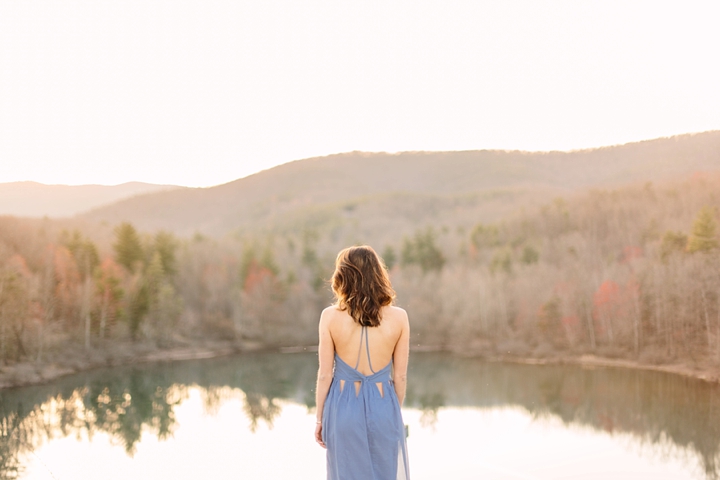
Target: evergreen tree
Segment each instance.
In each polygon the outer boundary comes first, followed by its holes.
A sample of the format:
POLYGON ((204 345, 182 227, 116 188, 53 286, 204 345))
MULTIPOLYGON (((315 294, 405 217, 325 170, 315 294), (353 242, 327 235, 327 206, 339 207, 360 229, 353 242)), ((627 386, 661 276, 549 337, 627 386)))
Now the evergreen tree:
POLYGON ((148 289, 149 300, 153 302, 164 280, 166 273, 164 270, 163 265, 162 257, 160 253, 156 251, 153 256, 145 272, 144 278, 148 289))
MULTIPOLYGON (((268 276, 275 279, 280 272, 280 270, 275 260, 271 246, 267 244, 261 257, 259 259, 256 251, 256 247, 252 245, 246 248, 241 259, 240 272, 240 279, 243 286, 248 287, 248 279, 253 276, 260 277, 268 276)), ((258 280, 256 278, 251 280, 258 280)))
POLYGON ((391 270, 397 262, 397 256, 393 247, 389 245, 385 247, 385 248, 382 254, 382 258, 388 270, 391 270))
POLYGON ((559 336, 557 331, 561 326, 561 319, 562 315, 561 306, 561 301, 559 297, 553 296, 552 298, 541 306, 538 313, 538 325, 542 333, 549 335, 551 339, 556 340, 559 336))
POLYGON ((320 262, 316 250, 309 244, 305 243, 303 246, 302 259, 302 263, 307 266, 311 267, 315 266, 320 262))
POLYGON ((401 261, 404 265, 415 264, 419 265, 424 273, 433 270, 441 270, 445 263, 445 259, 440 250, 435 243, 435 232, 430 228, 425 231, 418 231, 412 239, 406 238, 404 242, 401 261))
POLYGON ((141 324, 149 310, 150 304, 150 297, 147 283, 141 279, 137 279, 130 289, 126 298, 126 308, 124 311, 125 317, 128 323, 132 339, 136 341, 139 337, 140 328, 141 324))
POLYGON ((145 273, 145 281, 147 296, 147 311, 151 329, 156 340, 160 346, 169 344, 172 336, 172 331, 181 313, 183 306, 182 300, 178 296, 174 288, 167 277, 167 273, 163 267, 163 258, 159 251, 155 251, 145 273))
POLYGON ((100 260, 98 250, 95 244, 89 239, 84 239, 80 231, 76 230, 71 235, 66 232, 61 233, 61 242, 71 253, 76 263, 82 278, 84 279, 93 274, 96 267, 100 264, 100 260))
POLYGON ((171 233, 161 231, 155 236, 154 243, 154 250, 159 256, 160 262, 165 276, 172 277, 177 273, 176 258, 177 241, 171 233))
POLYGON ((269 270, 273 275, 277 276, 279 273, 279 268, 275 260, 273 251, 269 243, 264 250, 260 263, 261 266, 269 270))
POLYGON ((123 223, 115 229, 116 241, 113 246, 115 253, 115 258, 117 262, 131 272, 135 270, 137 264, 143 261, 144 257, 144 253, 140 238, 134 226, 129 223, 123 223))
POLYGON ((692 232, 687 244, 687 251, 691 253, 698 252, 706 252, 718 248, 719 244, 717 234, 717 222, 714 209, 708 206, 704 206, 699 212, 694 222, 692 232))
POLYGON ((123 297, 124 293, 122 286, 122 273, 121 268, 112 258, 107 258, 103 262, 95 271, 94 275, 99 307, 99 334, 100 338, 104 338, 107 330, 111 327, 115 320, 120 315, 120 301, 123 297))
POLYGON ((686 249, 688 242, 688 236, 681 232, 667 231, 663 236, 661 243, 660 250, 661 260, 665 261, 669 256, 675 252, 681 252, 686 249))
POLYGON ((491 273, 495 273, 499 270, 501 270, 508 274, 512 272, 512 250, 508 245, 502 248, 497 250, 494 255, 491 261, 489 266, 491 273))
POLYGON ((498 246, 500 244, 499 237, 499 229, 494 225, 488 225, 478 224, 473 230, 471 234, 471 241, 474 246, 479 249, 498 246))
POLYGON ((539 262, 539 252, 530 246, 525 246, 522 254, 521 261, 526 264, 533 264, 539 262))

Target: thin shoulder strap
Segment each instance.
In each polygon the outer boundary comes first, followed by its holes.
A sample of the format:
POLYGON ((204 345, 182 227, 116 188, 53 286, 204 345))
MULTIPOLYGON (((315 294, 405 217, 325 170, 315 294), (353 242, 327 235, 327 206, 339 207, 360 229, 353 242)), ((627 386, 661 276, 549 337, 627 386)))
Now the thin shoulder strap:
POLYGON ((369 345, 368 340, 369 338, 366 326, 362 326, 360 341, 355 370, 357 370, 359 363, 361 353, 362 349, 363 337, 364 335, 365 339, 366 349, 368 362, 370 369, 373 373, 376 373, 372 367, 370 358, 369 345))
POLYGON ((359 365, 359 362, 362 349, 362 344, 363 336, 365 332, 365 326, 362 326, 360 341, 359 346, 355 368, 356 371, 359 365))
POLYGON ((376 373, 373 368, 371 363, 369 347, 369 334, 367 330, 367 327, 363 327, 365 331, 365 338, 367 357, 369 367, 372 373, 376 373))

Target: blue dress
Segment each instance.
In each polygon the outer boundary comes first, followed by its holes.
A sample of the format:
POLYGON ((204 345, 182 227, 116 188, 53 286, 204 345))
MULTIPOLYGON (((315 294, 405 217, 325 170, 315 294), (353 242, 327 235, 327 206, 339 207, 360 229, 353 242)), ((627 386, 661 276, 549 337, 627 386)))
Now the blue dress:
POLYGON ((367 341, 367 327, 363 326, 357 363, 353 369, 336 354, 334 373, 322 416, 322 436, 327 449, 327 480, 409 480, 409 474, 404 425, 398 400, 390 374, 392 362, 377 372, 372 369, 367 341), (366 376, 358 371, 363 336, 365 340, 369 366, 373 374, 366 376), (355 385, 359 381, 359 390, 355 385))

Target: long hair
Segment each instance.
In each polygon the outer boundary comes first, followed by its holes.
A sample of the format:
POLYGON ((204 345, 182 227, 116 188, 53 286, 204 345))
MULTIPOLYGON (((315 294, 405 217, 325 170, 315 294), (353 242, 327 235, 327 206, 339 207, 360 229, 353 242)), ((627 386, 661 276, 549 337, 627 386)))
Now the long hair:
POLYGON ((387 270, 383 262, 374 250, 368 246, 354 246, 342 250, 338 254, 335 265, 335 270, 331 282, 333 292, 336 298, 336 306, 343 311, 347 311, 356 322, 363 326, 379 326, 381 319, 380 309, 384 306, 391 305, 395 298, 395 293, 391 285, 387 270))

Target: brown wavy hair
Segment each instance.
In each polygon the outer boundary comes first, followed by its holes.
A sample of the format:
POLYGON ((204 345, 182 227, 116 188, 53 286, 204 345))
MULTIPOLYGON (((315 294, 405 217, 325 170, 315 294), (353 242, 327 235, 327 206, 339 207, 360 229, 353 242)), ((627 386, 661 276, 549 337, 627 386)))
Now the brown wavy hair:
POLYGON ((384 262, 370 246, 354 246, 342 250, 338 254, 335 265, 335 270, 331 282, 333 292, 336 298, 336 305, 340 310, 348 312, 356 322, 363 326, 368 326, 372 327, 380 325, 381 317, 380 311, 381 307, 391 305, 395 298, 395 292, 392 287, 384 262))

